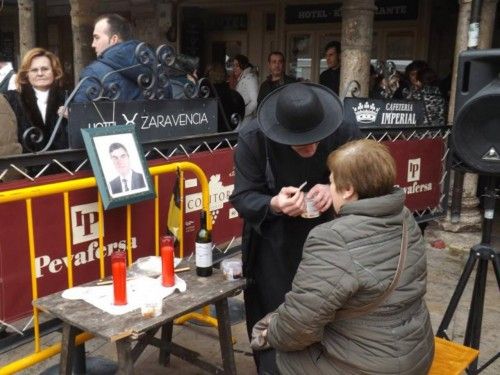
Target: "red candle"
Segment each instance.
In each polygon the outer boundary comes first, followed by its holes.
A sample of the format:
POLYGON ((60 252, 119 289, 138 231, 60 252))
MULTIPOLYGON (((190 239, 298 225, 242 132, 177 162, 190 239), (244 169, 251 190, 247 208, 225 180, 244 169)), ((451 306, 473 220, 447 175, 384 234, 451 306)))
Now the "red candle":
POLYGON ((126 290, 126 256, 124 251, 116 251, 111 255, 112 267, 113 286, 114 298, 114 305, 127 305, 126 290))
POLYGON ((174 238, 171 236, 162 236, 160 240, 161 245, 160 248, 162 264, 162 285, 166 287, 171 287, 175 285, 174 266, 174 238))

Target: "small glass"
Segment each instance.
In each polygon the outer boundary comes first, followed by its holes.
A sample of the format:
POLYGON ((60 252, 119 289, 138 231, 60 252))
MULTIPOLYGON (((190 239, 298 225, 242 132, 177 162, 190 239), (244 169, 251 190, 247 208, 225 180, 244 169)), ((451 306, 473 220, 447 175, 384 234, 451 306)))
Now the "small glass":
POLYGON ((305 197, 305 205, 306 207, 305 212, 303 212, 301 216, 304 218, 309 218, 307 219, 319 217, 320 213, 317 209, 314 202, 314 198, 309 198, 305 197))
POLYGON ((163 304, 163 298, 156 295, 146 295, 142 301, 141 306, 141 315, 146 318, 150 318, 159 316, 162 314, 163 304))

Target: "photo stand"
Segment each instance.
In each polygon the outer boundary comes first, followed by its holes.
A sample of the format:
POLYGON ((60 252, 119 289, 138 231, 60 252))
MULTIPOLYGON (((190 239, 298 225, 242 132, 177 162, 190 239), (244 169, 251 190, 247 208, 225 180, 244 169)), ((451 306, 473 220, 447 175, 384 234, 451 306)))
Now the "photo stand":
MULTIPOLYGON (((491 246, 491 238, 496 199, 495 180, 495 176, 488 176, 488 182, 484 197, 484 212, 481 243, 472 247, 470 251, 469 257, 438 329, 436 336, 450 340, 447 334, 447 330, 472 272, 476 264, 478 264, 464 339, 464 345, 479 350, 480 344, 482 320, 483 315, 487 274, 489 262, 491 261, 499 289, 500 289, 500 266, 499 253, 491 246)), ((474 360, 467 370, 467 374, 478 374, 488 367, 500 356, 500 352, 498 352, 493 356, 478 369, 478 359, 474 360)))

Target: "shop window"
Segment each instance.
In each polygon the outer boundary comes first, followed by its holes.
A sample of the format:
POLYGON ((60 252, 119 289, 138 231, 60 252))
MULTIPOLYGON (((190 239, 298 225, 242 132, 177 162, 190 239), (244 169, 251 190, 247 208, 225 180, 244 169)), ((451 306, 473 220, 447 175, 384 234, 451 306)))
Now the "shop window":
POLYGON ((302 35, 292 35, 289 40, 288 56, 287 60, 289 63, 289 70, 290 74, 298 79, 311 80, 311 60, 312 62, 311 39, 312 39, 310 34, 304 34, 302 35))
POLYGON ((266 31, 274 31, 276 26, 276 17, 275 13, 266 13, 266 31))
POLYGON ((412 32, 408 32, 403 31, 399 32, 391 32, 387 33, 386 38, 386 54, 385 54, 388 59, 407 60, 411 60, 413 59, 416 42, 415 34, 412 32))

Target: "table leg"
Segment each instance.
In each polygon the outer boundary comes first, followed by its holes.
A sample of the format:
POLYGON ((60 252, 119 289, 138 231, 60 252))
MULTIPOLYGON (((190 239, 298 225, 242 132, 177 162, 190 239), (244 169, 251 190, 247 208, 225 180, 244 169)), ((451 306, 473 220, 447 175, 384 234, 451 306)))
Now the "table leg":
POLYGON ((229 313, 228 302, 227 298, 223 298, 215 303, 216 310, 218 322, 219 339, 220 343, 224 372, 226 374, 236 374, 236 367, 232 342, 231 328, 230 321, 229 313))
POLYGON ((131 343, 128 338, 124 338, 116 342, 118 362, 118 370, 116 374, 123 375, 130 375, 134 373, 133 365, 133 361, 131 351, 131 343))
POLYGON ((67 323, 63 323, 63 327, 61 349, 60 362, 59 373, 63 375, 72 375, 72 370, 73 354, 75 346, 75 339, 77 332, 76 328, 67 323))
MULTIPOLYGON (((161 342, 164 343, 171 343, 172 339, 173 327, 173 321, 171 321, 166 323, 162 326, 161 333, 161 342)), ((166 349, 163 345, 160 349, 159 354, 159 364, 163 366, 167 366, 169 364, 170 358, 170 351, 166 349)))

